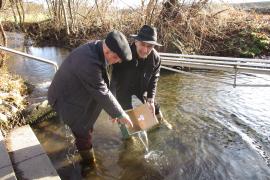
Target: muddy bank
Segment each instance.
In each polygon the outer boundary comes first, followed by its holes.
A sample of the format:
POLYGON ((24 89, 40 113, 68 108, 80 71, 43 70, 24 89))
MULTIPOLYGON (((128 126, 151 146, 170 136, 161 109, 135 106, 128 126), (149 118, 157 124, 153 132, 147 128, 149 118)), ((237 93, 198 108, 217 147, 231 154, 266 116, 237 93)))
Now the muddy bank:
POLYGON ((26 44, 30 45, 41 46, 50 46, 61 47, 71 49, 80 45, 92 39, 99 39, 103 38, 106 34, 108 32, 106 32, 100 27, 90 27, 86 29, 81 29, 77 32, 76 33, 72 33, 68 35, 65 30, 64 27, 56 27, 54 23, 50 21, 42 21, 44 22, 32 23, 25 23, 21 26, 15 24, 11 22, 4 22, 3 24, 5 31, 14 32, 22 32, 26 34, 26 40, 26 44), (31 39, 31 42, 27 40, 31 39))

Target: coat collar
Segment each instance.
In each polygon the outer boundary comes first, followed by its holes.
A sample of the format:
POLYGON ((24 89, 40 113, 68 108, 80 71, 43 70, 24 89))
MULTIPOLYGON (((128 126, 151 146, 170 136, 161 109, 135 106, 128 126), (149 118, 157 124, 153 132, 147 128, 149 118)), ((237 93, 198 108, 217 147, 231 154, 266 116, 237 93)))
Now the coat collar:
POLYGON ((138 56, 135 43, 132 43, 130 47, 131 49, 133 59, 139 59, 138 56))

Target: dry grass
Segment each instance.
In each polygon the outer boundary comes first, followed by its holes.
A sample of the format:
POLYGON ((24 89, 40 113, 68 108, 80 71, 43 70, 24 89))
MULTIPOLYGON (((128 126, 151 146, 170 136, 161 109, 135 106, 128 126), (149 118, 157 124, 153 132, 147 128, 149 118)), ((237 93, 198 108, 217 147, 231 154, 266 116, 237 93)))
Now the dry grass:
POLYGON ((255 13, 250 13, 243 11, 237 10, 229 6, 212 7, 205 7, 196 11, 189 8, 191 7, 179 7, 177 16, 169 21, 164 21, 156 20, 161 30, 160 35, 165 46, 166 51, 175 51, 179 50, 181 53, 192 54, 229 55, 231 51, 237 50, 237 45, 235 44, 229 47, 228 43, 238 37, 239 33, 263 32, 265 28, 269 27, 269 20, 268 22, 264 20, 265 15, 259 15, 255 13))
MULTIPOLYGON (((159 41, 165 46, 158 50, 166 52, 177 52, 191 54, 234 56, 240 56, 242 52, 258 48, 253 46, 252 33, 258 33, 259 36, 266 36, 266 40, 268 39, 270 32, 269 16, 240 10, 227 5, 209 5, 207 0, 194 1, 191 5, 180 4, 174 5, 166 15, 162 14, 164 9, 163 4, 147 4, 145 0, 145 5, 135 9, 131 8, 123 10, 111 7, 111 1, 99 0, 98 6, 94 5, 89 5, 88 1, 73 8, 72 21, 70 15, 68 15, 69 23, 70 35, 66 35, 66 27, 63 16, 56 19, 53 15, 47 21, 30 24, 26 24, 23 26, 28 34, 41 45, 67 46, 73 48, 89 40, 104 38, 107 33, 113 29, 118 29, 128 36, 137 32, 140 27, 144 24, 148 24, 156 26, 158 30, 159 41), (244 46, 242 41, 248 41, 252 40, 244 46)), ((43 15, 47 17, 50 15, 44 9, 43 15)), ((266 47, 258 52, 265 53, 267 49, 266 47)), ((30 10, 28 16, 31 16, 30 10)))
MULTIPOLYGON (((49 25, 48 24, 40 25, 44 27, 37 30, 38 33, 32 35, 33 38, 37 38, 40 42, 46 43, 43 39, 50 39, 54 42, 60 42, 59 46, 68 44, 73 48, 88 40, 97 39, 101 39, 105 37, 106 33, 113 29, 118 29, 128 36, 137 32, 140 27, 144 24, 155 25, 158 29, 159 41, 164 45, 160 51, 169 52, 177 52, 189 54, 219 55, 228 56, 241 56, 242 52, 254 48, 248 46, 252 46, 253 42, 247 42, 248 45, 241 45, 242 41, 249 41, 252 33, 258 33, 261 35, 269 37, 269 16, 239 10, 227 5, 209 5, 204 2, 207 2, 202 0, 190 6, 180 4, 172 8, 169 18, 161 14, 162 10, 162 5, 153 5, 152 7, 124 10, 110 9, 109 5, 99 6, 99 9, 92 7, 91 11, 80 12, 81 15, 77 17, 76 23, 72 32, 69 36, 65 34, 64 26, 62 21, 62 26, 54 25, 55 21, 51 21, 49 25)), ((264 53, 262 49, 259 53, 264 53)), ((266 47, 264 51, 268 49, 266 47)))
POLYGON ((24 108, 25 108, 27 104, 26 100, 27 88, 24 83, 24 82, 20 77, 13 75, 12 75, 7 71, 5 67, 0 68, 0 126, 2 131, 5 134, 11 129, 17 126, 23 125, 25 123, 21 113, 24 108))

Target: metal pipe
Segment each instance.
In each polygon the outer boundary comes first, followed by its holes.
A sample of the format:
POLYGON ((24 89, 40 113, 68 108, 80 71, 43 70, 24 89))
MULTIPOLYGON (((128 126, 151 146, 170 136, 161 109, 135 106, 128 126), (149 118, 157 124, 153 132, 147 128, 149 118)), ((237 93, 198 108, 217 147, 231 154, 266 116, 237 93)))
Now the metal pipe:
POLYGON ((59 67, 58 67, 57 63, 47 59, 38 57, 25 53, 12 49, 6 47, 0 46, 0 49, 5 51, 19 55, 33 59, 35 59, 35 60, 49 64, 51 64, 55 67, 55 71, 57 71, 59 67))
MULTIPOLYGON (((235 85, 233 83, 229 83, 224 81, 220 81, 216 79, 208 77, 203 76, 201 75, 188 72, 176 69, 169 67, 163 66, 162 64, 161 68, 164 69, 175 72, 187 75, 191 75, 199 78, 205 79, 212 82, 222 83, 228 85, 233 86, 235 85)), ((268 84, 235 84, 238 87, 270 87, 270 85, 268 84)), ((239 70, 238 71, 239 73, 239 70)))
MULTIPOLYGON (((227 65, 209 64, 200 63, 186 62, 178 62, 166 60, 161 61, 161 65, 172 66, 188 67, 200 69, 217 70, 225 71, 229 72, 234 73, 234 66, 230 65, 231 66, 227 65)), ((259 68, 247 67, 237 66, 238 70, 239 68, 238 72, 256 73, 261 74, 265 74, 270 75, 270 69, 259 68)))
POLYGON ((270 64, 270 60, 256 59, 240 58, 225 57, 211 56, 192 55, 181 54, 167 53, 159 53, 159 54, 162 58, 163 56, 168 57, 183 57, 192 58, 205 59, 209 60, 226 61, 234 61, 249 62, 253 62, 257 63, 257 62, 270 64))
POLYGON ((162 60, 168 60, 178 62, 183 62, 181 61, 190 62, 197 62, 201 63, 216 64, 220 64, 229 65, 236 66, 234 65, 243 66, 260 67, 265 68, 270 68, 270 64, 254 63, 250 64, 252 63, 246 62, 232 62, 216 61, 206 60, 194 59, 176 58, 172 57, 161 57, 162 60))

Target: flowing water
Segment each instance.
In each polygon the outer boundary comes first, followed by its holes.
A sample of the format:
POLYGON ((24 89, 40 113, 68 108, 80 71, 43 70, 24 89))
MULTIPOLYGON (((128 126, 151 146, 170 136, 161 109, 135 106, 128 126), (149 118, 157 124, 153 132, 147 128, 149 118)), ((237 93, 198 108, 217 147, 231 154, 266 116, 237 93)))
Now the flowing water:
POLYGON ((145 148, 146 152, 149 153, 149 142, 147 133, 145 130, 143 131, 138 132, 138 136, 140 140, 145 148))
MULTIPOLYGON (((254 179, 265 180, 270 179, 270 99, 270 87, 232 87, 221 83, 211 82, 191 76, 162 71, 158 85, 157 98, 161 106, 162 111, 165 117, 173 126, 173 130, 168 130, 164 125, 146 134, 141 134, 141 138, 149 140, 144 147, 138 136, 134 136, 131 140, 123 141, 118 126, 110 122, 107 115, 102 112, 95 126, 93 143, 96 157, 96 168, 83 174, 85 179, 135 179, 185 179, 190 180, 194 179, 241 180, 254 179)), ((48 154, 62 179, 82 179, 78 155, 70 131, 56 119, 52 121, 45 121, 33 126, 34 131, 48 154)), ((46 99, 46 92, 54 73, 52 66, 12 56, 8 63, 10 69, 26 78, 36 86, 34 93, 31 97, 32 101, 37 102, 46 99)), ((60 64, 68 52, 61 49, 52 47, 42 48, 28 47, 26 51, 34 55, 51 59, 60 64)), ((270 76, 264 75, 258 75, 240 74, 237 79, 238 83, 255 83, 270 84, 270 76)), ((203 71, 192 71, 195 73, 227 82, 233 82, 233 75, 227 73, 203 71)))

